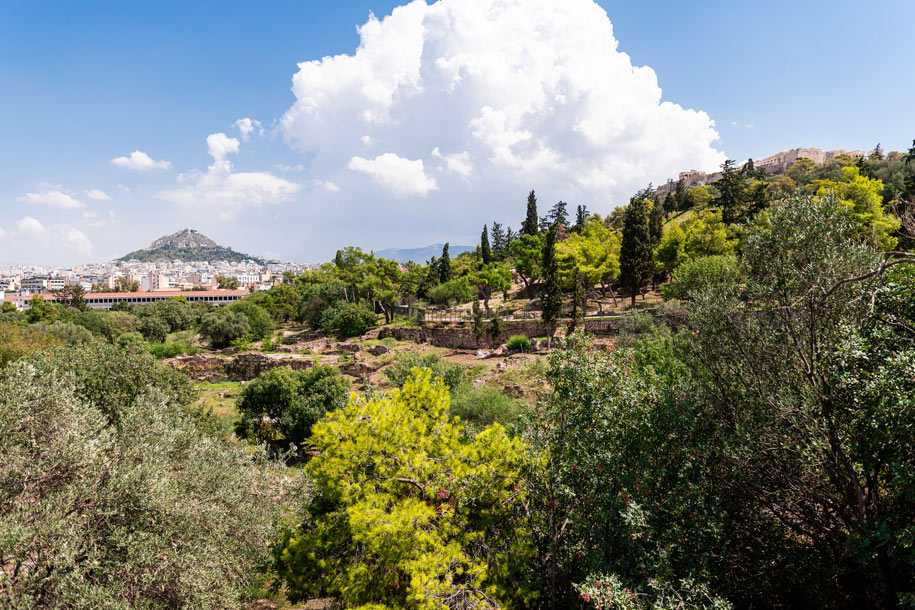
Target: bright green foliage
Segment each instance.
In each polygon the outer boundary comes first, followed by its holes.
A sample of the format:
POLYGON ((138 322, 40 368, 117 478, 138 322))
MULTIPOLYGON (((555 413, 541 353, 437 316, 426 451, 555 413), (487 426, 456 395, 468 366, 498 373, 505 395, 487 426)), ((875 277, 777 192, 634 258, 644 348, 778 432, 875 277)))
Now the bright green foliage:
POLYGON ((328 412, 343 407, 349 394, 349 385, 336 368, 319 365, 308 369, 295 371, 282 367, 270 370, 244 386, 237 408, 242 415, 238 430, 242 436, 252 436, 259 441, 282 439, 287 443, 302 447, 307 443, 313 425, 328 412))
POLYGON ((514 335, 509 338, 506 344, 508 349, 514 351, 526 351, 530 349, 531 343, 527 336, 522 334, 523 335, 514 335))
POLYGON ((212 313, 205 314, 201 320, 200 327, 200 335, 209 342, 215 348, 222 348, 227 347, 236 339, 250 336, 251 331, 247 316, 240 312, 224 308, 212 313))
POLYGON ((620 262, 620 281, 630 292, 633 305, 637 294, 648 284, 654 273, 654 265, 649 221, 651 202, 643 199, 635 199, 630 202, 622 232, 622 240, 619 258, 620 262))
POLYGON ((525 234, 510 243, 509 249, 514 262, 515 270, 521 278, 527 289, 542 276, 542 260, 544 244, 542 236, 538 234, 534 235, 525 234))
POLYGON ((619 276, 620 270, 619 257, 621 244, 615 234, 606 227, 600 216, 592 214, 580 233, 575 233, 557 244, 557 255, 560 274, 566 287, 572 286, 573 277, 578 277, 585 287, 589 289, 598 283, 608 285, 619 276))
POLYGON ((66 366, 72 349, 53 359, 22 359, 5 370, 0 386, 0 606, 14 610, 38 608, 107 609, 238 608, 255 566, 262 563, 279 515, 273 496, 287 492, 277 469, 249 451, 231 447, 206 434, 169 398, 173 393, 166 380, 146 380, 138 393, 112 391, 106 398, 113 403, 101 407, 87 390, 82 364, 97 372, 117 371, 125 363, 111 346, 98 352, 80 352, 78 367, 66 366), (119 415, 114 426, 109 415, 113 406, 119 415))
POLYGON ((857 167, 848 166, 842 168, 842 177, 841 181, 827 180, 814 180, 812 185, 817 195, 822 196, 833 190, 843 204, 851 210, 851 218, 869 240, 884 250, 893 250, 898 240, 891 234, 901 226, 899 220, 884 211, 881 196, 883 186, 882 181, 861 176, 857 167))
POLYGON ((286 535, 276 549, 276 566, 295 599, 315 595, 333 595, 349 608, 419 608, 424 609, 520 607, 533 600, 527 568, 532 552, 523 531, 519 510, 525 499, 520 480, 526 449, 521 441, 510 439, 499 424, 486 429, 470 441, 463 439, 461 426, 448 416, 449 394, 443 383, 431 384, 429 371, 416 370, 414 377, 388 396, 364 400, 354 395, 345 409, 334 412, 315 426, 312 440, 321 451, 305 468, 317 486, 318 498, 311 508, 313 523, 286 535))
POLYGON ((437 354, 425 354, 414 351, 405 351, 397 354, 393 363, 384 369, 384 373, 388 380, 398 388, 402 387, 412 375, 414 368, 430 369, 433 381, 441 380, 448 387, 453 389, 464 384, 466 380, 465 371, 460 364, 443 360, 437 354))
POLYGON ((464 428, 465 436, 472 437, 493 423, 500 423, 512 437, 522 435, 528 422, 528 414, 523 405, 496 388, 486 385, 477 387, 468 383, 451 389, 451 401, 450 414, 459 417, 464 428))
POLYGON ((28 330, 15 324, 3 322, 0 326, 0 371, 11 362, 21 357, 41 349, 59 345, 63 342, 57 337, 40 331, 28 330))
POLYGON ((691 292, 699 288, 727 290, 741 281, 742 273, 736 258, 730 255, 713 255, 689 260, 677 269, 670 283, 662 287, 662 293, 665 299, 688 299, 691 292))
POLYGON ((269 313, 262 307, 258 305, 253 301, 248 299, 243 299, 230 305, 228 309, 231 311, 242 313, 247 319, 250 330, 250 335, 253 340, 261 340, 270 334, 275 328, 275 324, 269 313))
POLYGON ((702 212, 694 219, 686 223, 686 232, 685 249, 687 257, 694 258, 704 256, 732 254, 738 245, 738 239, 729 239, 728 229, 723 221, 721 211, 707 210, 702 212))
POLYGON ((469 282, 467 277, 459 277, 444 283, 439 284, 429 291, 429 296, 433 303, 440 304, 458 304, 465 303, 473 299, 473 290, 469 282))
POLYGON ((688 259, 686 252, 686 235, 680 225, 674 225, 670 230, 663 234, 660 242, 654 251, 654 258, 659 269, 667 273, 671 273, 688 259))
POLYGON ((177 342, 165 342, 163 343, 152 343, 148 345, 149 352, 157 359, 163 359, 172 358, 187 353, 187 349, 185 345, 177 342))
POLYGON ((699 186, 688 189, 683 195, 686 201, 685 208, 702 209, 710 204, 714 198, 713 194, 708 186, 699 186))
POLYGON ((687 261, 703 256, 724 255, 733 254, 738 244, 737 238, 729 238, 729 230, 722 220, 722 212, 715 210, 704 210, 695 217, 684 223, 673 227, 662 238, 654 253, 654 259, 663 271, 670 273, 687 261))
POLYGON ((234 290, 238 289, 240 285, 239 281, 237 277, 233 277, 223 276, 220 275, 215 278, 219 289, 234 290))
POLYGON ((49 323, 60 320, 66 320, 72 316, 67 310, 58 304, 53 302, 45 301, 41 295, 35 295, 30 300, 30 304, 29 308, 25 313, 26 320, 30 325, 39 322, 45 322, 49 323))
POLYGON ((470 276, 470 282, 476 287, 478 292, 484 303, 484 308, 490 312, 489 300, 493 292, 507 290, 511 285, 511 272, 508 266, 503 263, 490 263, 475 271, 470 276))

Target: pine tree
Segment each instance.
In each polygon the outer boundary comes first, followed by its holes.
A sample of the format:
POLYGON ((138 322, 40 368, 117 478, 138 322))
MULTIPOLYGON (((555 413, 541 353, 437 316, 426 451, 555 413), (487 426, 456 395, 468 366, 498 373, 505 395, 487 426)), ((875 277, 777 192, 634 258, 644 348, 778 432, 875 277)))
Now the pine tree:
POLYGON ((443 251, 438 263, 439 267, 439 278, 441 283, 446 283, 452 279, 452 270, 451 261, 449 253, 449 243, 444 243, 443 251))
POLYGON ((623 229, 620 256, 620 280, 622 285, 630 290, 631 294, 632 305, 635 305, 636 294, 650 281, 654 272, 654 263, 652 255, 650 224, 650 202, 643 199, 634 199, 630 203, 623 229))
POLYGON ((542 261, 543 277, 543 290, 541 294, 542 310, 542 320, 552 328, 559 315, 562 303, 562 298, 556 249, 558 227, 554 224, 549 230, 544 244, 542 261))
POLYGON ((559 201, 549 211, 546 218, 549 224, 552 225, 556 224, 564 227, 568 227, 568 220, 567 205, 564 201, 559 201))
POLYGON ((729 224, 735 223, 741 219, 744 213, 744 205, 746 186, 746 180, 735 168, 735 161, 728 159, 721 165, 723 176, 715 184, 720 195, 714 200, 714 204, 721 209, 724 221, 729 224))
POLYGON ((532 189, 529 194, 527 202, 527 214, 525 219, 522 224, 521 230, 521 234, 536 235, 539 233, 539 218, 537 212, 537 203, 535 193, 532 189))
POLYGON ((507 258, 509 251, 512 242, 519 238, 521 234, 517 233, 514 233, 510 227, 506 227, 505 232, 505 255, 507 258))
POLYGON ((486 265, 492 262, 493 257, 489 239, 488 229, 485 224, 482 231, 480 246, 481 246, 481 253, 483 265, 486 265))

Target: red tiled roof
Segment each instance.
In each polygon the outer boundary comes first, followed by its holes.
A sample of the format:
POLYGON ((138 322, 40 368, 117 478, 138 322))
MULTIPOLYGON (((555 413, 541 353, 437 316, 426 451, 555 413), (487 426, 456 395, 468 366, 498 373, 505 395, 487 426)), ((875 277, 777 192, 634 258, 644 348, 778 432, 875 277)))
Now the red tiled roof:
MULTIPOLYGON (((246 290, 206 290, 204 291, 150 291, 126 292, 85 293, 84 296, 87 300, 94 300, 102 298, 147 298, 151 297, 168 298, 179 296, 191 297, 232 296, 243 296, 250 293, 246 290)), ((34 296, 40 296, 44 298, 56 299, 59 295, 45 293, 39 294, 7 297, 3 300, 8 301, 23 299, 30 299, 34 296)))

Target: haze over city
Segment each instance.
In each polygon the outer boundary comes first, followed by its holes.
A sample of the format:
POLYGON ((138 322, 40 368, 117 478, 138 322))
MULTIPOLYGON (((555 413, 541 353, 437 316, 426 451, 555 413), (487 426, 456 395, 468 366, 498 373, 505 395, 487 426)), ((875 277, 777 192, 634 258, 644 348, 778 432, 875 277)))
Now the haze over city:
POLYGON ((0 263, 69 265, 112 259, 188 225, 240 251, 283 260, 318 263, 347 243, 370 249, 418 247, 434 243, 475 243, 481 224, 494 219, 516 229, 525 195, 533 187, 543 202, 568 201, 604 215, 650 181, 657 185, 685 170, 714 171, 727 157, 741 161, 795 147, 904 150, 915 127, 911 105, 915 89, 912 78, 896 78, 911 71, 908 31, 915 9, 907 2, 876 3, 863 12, 856 2, 768 3, 763 7, 729 3, 546 1, 417 2, 402 6, 389 2, 231 4, 166 2, 132 6, 95 2, 57 4, 9 1, 0 10, 0 110, 8 119, 0 152, 0 263))

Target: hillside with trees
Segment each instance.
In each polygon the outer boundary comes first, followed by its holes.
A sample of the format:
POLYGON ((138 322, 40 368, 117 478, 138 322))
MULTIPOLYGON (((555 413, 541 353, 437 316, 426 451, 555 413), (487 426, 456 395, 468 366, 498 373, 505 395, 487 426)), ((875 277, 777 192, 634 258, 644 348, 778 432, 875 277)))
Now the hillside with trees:
POLYGON ((23 313, 5 304, 0 319, 0 606, 16 608, 225 608, 334 607, 369 609, 623 608, 627 610, 896 609, 915 603, 915 142, 910 150, 816 164, 801 160, 775 175, 727 160, 717 182, 658 195, 648 186, 605 216, 562 202, 543 206, 534 191, 518 194, 518 231, 496 221, 482 227, 476 248, 456 254, 447 243, 426 261, 403 263, 352 247, 340 248, 332 261, 222 308, 175 299, 111 311, 88 310, 79 293, 53 303, 36 296, 23 313))

